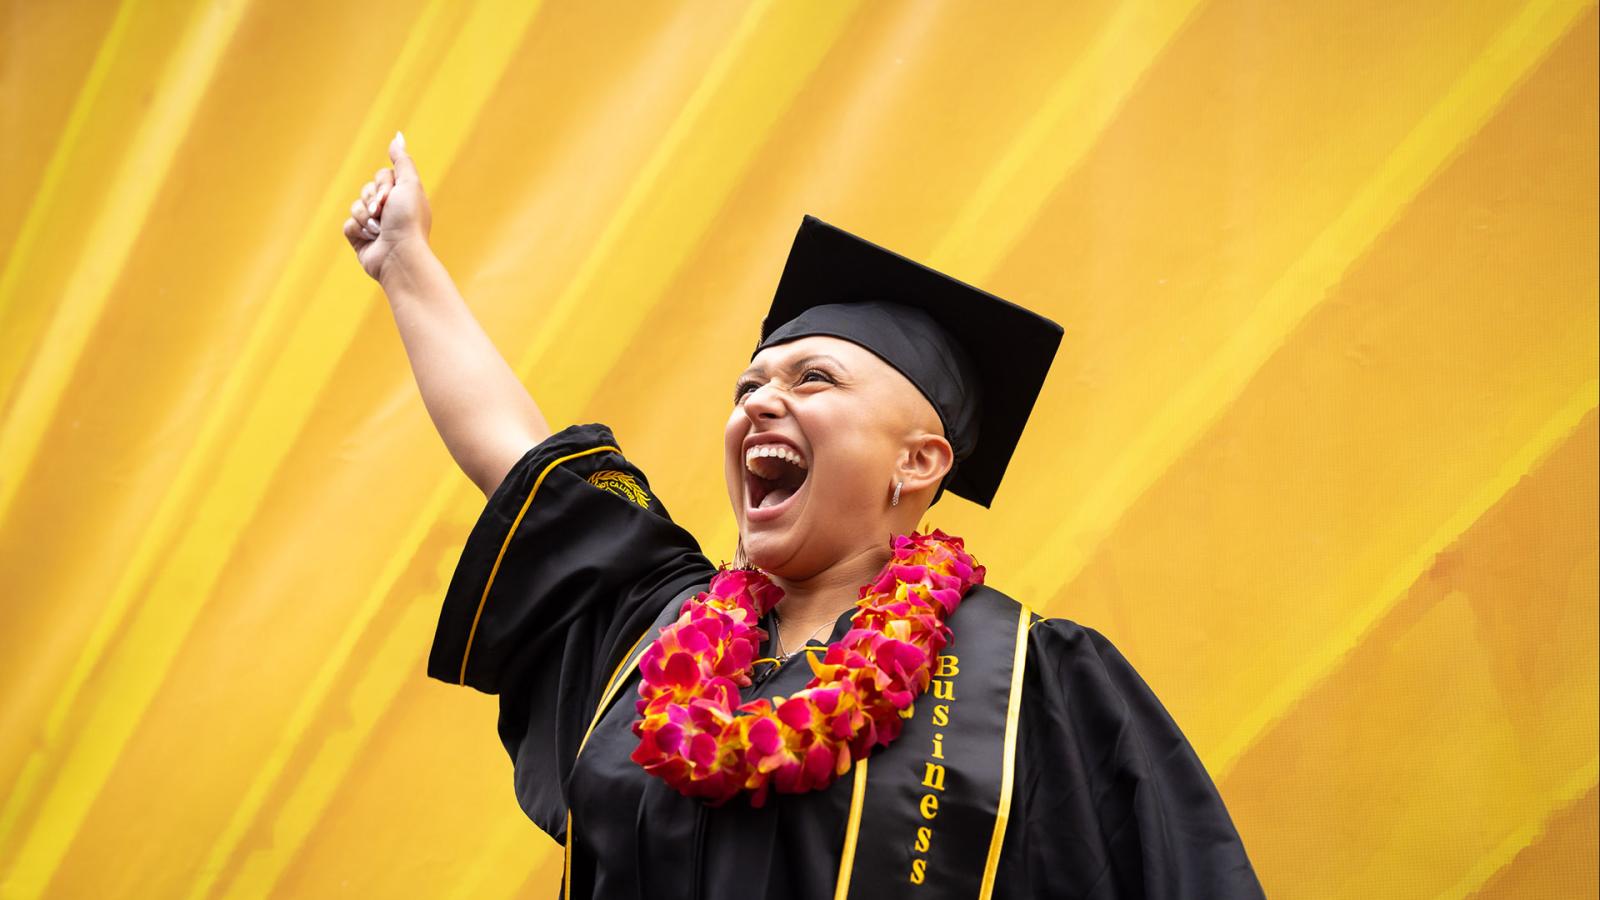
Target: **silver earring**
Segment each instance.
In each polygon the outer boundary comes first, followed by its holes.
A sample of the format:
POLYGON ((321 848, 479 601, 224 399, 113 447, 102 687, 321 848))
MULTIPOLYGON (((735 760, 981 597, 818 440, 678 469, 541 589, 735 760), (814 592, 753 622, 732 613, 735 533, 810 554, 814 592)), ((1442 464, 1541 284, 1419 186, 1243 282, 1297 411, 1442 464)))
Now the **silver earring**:
POLYGON ((897 481, 894 491, 891 506, 897 506, 899 501, 901 489, 903 485, 903 481, 897 481))

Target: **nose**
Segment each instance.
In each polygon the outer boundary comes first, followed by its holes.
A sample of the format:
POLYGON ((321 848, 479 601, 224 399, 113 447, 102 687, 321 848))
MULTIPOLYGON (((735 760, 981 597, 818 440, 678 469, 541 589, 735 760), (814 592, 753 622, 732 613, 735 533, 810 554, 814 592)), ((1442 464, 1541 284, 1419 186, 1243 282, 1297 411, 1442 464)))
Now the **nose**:
POLYGON ((786 400, 773 381, 769 381, 751 390, 745 397, 742 407, 748 417, 753 421, 778 418, 786 414, 786 400))

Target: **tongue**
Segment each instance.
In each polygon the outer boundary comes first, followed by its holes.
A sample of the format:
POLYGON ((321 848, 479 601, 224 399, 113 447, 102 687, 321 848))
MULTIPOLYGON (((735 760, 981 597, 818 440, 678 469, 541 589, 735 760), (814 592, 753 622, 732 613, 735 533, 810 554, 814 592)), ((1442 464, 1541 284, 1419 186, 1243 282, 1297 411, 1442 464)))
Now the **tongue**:
POLYGON ((794 489, 783 487, 776 487, 766 493, 758 504, 756 508, 764 508, 780 504, 794 493, 794 489))

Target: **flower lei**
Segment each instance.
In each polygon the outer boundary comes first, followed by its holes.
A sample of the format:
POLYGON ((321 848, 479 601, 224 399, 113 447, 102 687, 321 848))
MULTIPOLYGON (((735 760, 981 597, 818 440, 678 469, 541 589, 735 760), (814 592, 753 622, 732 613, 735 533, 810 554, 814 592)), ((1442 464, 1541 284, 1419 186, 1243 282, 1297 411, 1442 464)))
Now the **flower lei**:
POLYGON ((887 745, 898 736, 913 700, 928 687, 934 660, 951 636, 945 621, 972 586, 982 583, 985 571, 963 550, 963 539, 935 531, 894 537, 892 558, 870 584, 862 586, 849 631, 818 660, 807 654, 814 676, 806 687, 788 697, 760 698, 740 705, 738 687, 750 685, 754 654, 767 634, 757 623, 784 595, 759 569, 719 567, 707 590, 686 601, 675 623, 665 626, 640 659, 639 716, 631 728, 641 740, 631 759, 687 796, 701 797, 718 806, 742 791, 749 791, 751 806, 762 807, 770 789, 794 794, 826 787, 878 745, 887 745))

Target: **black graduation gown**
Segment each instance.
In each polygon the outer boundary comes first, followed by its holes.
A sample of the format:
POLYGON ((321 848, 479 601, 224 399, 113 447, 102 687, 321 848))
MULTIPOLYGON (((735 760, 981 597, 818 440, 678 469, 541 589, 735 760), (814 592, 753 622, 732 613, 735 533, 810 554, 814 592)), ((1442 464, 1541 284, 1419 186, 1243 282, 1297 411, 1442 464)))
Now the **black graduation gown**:
MULTIPOLYGON (((824 790, 799 795, 772 794, 760 810, 737 798, 717 809, 681 795, 631 762, 637 678, 623 684, 591 731, 591 720, 612 677, 666 607, 706 587, 715 569, 692 536, 676 524, 604 424, 567 427, 528 451, 487 501, 449 585, 429 661, 429 676, 500 695, 499 735, 514 764, 515 796, 530 819, 560 843, 573 823, 566 880, 574 898, 833 898, 851 800, 851 773, 824 790)), ((1105 636, 1069 620, 1032 618, 1028 634, 1011 806, 998 861, 996 898, 1260 898, 1261 889, 1221 798, 1190 745, 1150 689, 1105 636)), ((763 663, 743 697, 785 695, 804 687, 812 675, 801 653, 779 668, 763 663)), ((826 642, 843 636, 852 611, 845 612, 826 642)))

